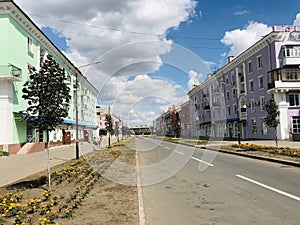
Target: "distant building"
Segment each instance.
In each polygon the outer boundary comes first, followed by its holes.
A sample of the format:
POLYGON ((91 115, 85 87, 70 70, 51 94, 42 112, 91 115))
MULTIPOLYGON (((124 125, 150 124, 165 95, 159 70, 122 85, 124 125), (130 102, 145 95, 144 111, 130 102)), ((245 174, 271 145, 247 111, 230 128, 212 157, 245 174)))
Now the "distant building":
POLYGON ((231 139, 240 137, 242 139, 274 139, 274 130, 266 126, 263 120, 266 115, 264 108, 265 104, 270 98, 274 98, 280 110, 280 123, 277 130, 278 136, 280 140, 290 139, 299 140, 300 130, 300 105, 299 101, 300 95, 300 26, 274 26, 272 32, 265 36, 238 56, 229 58, 228 64, 213 74, 209 75, 207 79, 189 92, 191 131, 192 137, 209 138, 220 138, 231 139))
POLYGON ((189 102, 186 102, 182 104, 177 106, 174 105, 167 110, 167 111, 157 118, 155 119, 154 124, 155 131, 156 135, 160 136, 181 137, 190 137, 190 109, 189 102))
POLYGON ((38 150, 41 150, 42 142, 44 138, 43 132, 35 130, 31 126, 29 121, 24 120, 19 112, 24 110, 28 107, 27 103, 22 97, 22 91, 23 85, 28 79, 29 69, 33 67, 39 70, 41 65, 48 54, 52 55, 55 60, 65 71, 68 77, 66 82, 70 89, 71 100, 70 104, 66 106, 68 110, 68 117, 64 119, 64 123, 56 128, 50 135, 51 145, 68 144, 75 140, 76 127, 75 116, 75 96, 77 93, 78 99, 78 128, 80 140, 91 140, 94 133, 93 131, 97 128, 96 121, 96 107, 98 92, 96 88, 84 77, 72 63, 45 35, 34 23, 13 1, 5 0, 0 0, 0 30, 1 34, 0 49, 0 127, 0 150, 4 150, 13 153, 21 152, 26 153, 38 150), (76 89, 76 73, 78 73, 78 78, 79 82, 76 89))
POLYGON ((191 135, 191 128, 190 119, 190 106, 189 101, 186 102, 180 105, 178 112, 181 126, 181 137, 190 137, 191 135))
MULTIPOLYGON (((109 113, 110 112, 100 108, 100 106, 97 106, 97 135, 95 135, 96 138, 103 137, 101 136, 105 136, 108 134, 106 126, 106 117, 109 113)), ((117 140, 119 140, 123 139, 123 130, 122 132, 123 125, 123 121, 117 116, 113 114, 109 114, 111 115, 113 127, 114 131, 112 135, 116 136, 117 140)))

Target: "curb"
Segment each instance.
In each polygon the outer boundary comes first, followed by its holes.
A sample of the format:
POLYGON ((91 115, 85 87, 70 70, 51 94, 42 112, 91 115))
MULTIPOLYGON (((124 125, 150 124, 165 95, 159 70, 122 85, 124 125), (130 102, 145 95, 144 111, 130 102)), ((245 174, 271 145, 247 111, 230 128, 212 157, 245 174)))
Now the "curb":
POLYGON ((243 157, 251 158, 261 160, 278 163, 287 165, 296 167, 300 167, 300 163, 291 161, 284 160, 273 158, 266 157, 262 156, 246 154, 236 152, 228 151, 220 149, 210 148, 211 147, 206 147, 200 146, 202 147, 194 146, 197 148, 205 149, 214 151, 218 151, 219 152, 231 154, 243 157))
POLYGON ((237 152, 222 150, 224 149, 219 149, 208 147, 194 145, 190 145, 186 143, 175 142, 166 140, 163 141, 169 141, 167 142, 174 143, 189 146, 198 148, 210 150, 230 154, 239 156, 244 157, 261 160, 287 165, 296 167, 300 167, 300 163, 292 161, 285 160, 273 158, 266 157, 262 156, 246 154, 241 153, 237 152))

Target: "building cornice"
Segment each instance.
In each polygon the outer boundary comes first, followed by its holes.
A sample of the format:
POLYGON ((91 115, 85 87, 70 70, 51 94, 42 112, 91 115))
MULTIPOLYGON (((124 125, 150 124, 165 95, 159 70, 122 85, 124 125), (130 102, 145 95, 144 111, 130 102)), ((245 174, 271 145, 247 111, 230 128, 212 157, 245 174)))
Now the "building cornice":
POLYGON ((29 33, 31 37, 35 39, 44 47, 54 56, 60 60, 62 64, 64 64, 73 74, 78 73, 80 77, 80 81, 82 79, 86 80, 89 85, 99 93, 97 89, 87 80, 73 63, 67 58, 41 30, 22 10, 22 9, 17 6, 12 0, 7 0, 5 1, 0 1, 0 14, 8 15, 12 18, 19 24, 29 33))
POLYGON ((275 41, 283 41, 284 37, 290 32, 284 31, 279 31, 281 32, 276 31, 272 31, 272 32, 265 36, 260 40, 236 57, 229 63, 220 69, 209 78, 205 81, 210 80, 212 80, 212 78, 216 79, 222 76, 238 66, 239 65, 244 62, 256 53, 266 47, 271 43, 275 41))

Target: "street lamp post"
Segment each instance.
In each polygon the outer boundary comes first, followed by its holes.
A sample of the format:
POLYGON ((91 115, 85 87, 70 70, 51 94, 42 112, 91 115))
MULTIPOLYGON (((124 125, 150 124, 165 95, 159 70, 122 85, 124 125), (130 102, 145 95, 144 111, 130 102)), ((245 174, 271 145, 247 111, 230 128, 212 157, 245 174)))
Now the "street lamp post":
POLYGON ((237 119, 238 125, 238 144, 241 144, 241 131, 240 133, 241 127, 240 119, 239 104, 239 98, 236 90, 236 101, 237 113, 237 117, 238 121, 237 119))
POLYGON ((91 63, 80 66, 76 68, 75 77, 75 124, 76 134, 75 132, 76 144, 75 150, 76 152, 76 159, 79 159, 79 138, 78 119, 78 73, 80 72, 79 69, 85 67, 93 65, 100 63, 101 63, 101 61, 97 61, 92 63, 91 63))

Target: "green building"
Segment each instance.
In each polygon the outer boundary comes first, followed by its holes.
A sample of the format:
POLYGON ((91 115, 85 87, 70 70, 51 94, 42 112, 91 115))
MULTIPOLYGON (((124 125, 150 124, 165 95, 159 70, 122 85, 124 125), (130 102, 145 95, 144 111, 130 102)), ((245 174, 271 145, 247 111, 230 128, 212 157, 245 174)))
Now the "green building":
POLYGON ((47 37, 19 7, 12 0, 0 0, 0 70, 0 150, 8 151, 12 154, 17 153, 25 153, 42 150, 43 144, 43 133, 37 131, 30 126, 30 122, 24 120, 19 112, 27 108, 27 103, 22 97, 22 92, 23 84, 27 81, 30 67, 34 67, 38 70, 46 56, 49 54, 55 59, 66 72, 68 77, 68 84, 71 90, 72 99, 68 106, 68 117, 64 119, 64 123, 50 134, 50 141, 52 145, 68 144, 76 140, 76 117, 75 96, 77 93, 78 125, 78 138, 87 141, 91 141, 97 127, 96 114, 97 97, 99 93, 95 87, 85 78, 72 63, 47 37), (77 73, 78 86, 76 90, 76 74, 77 73))

